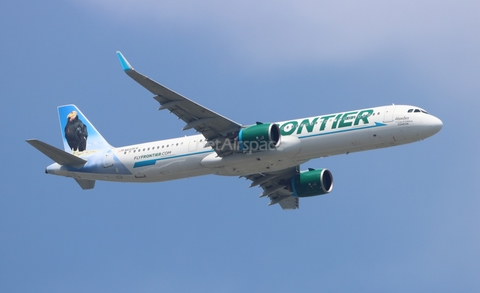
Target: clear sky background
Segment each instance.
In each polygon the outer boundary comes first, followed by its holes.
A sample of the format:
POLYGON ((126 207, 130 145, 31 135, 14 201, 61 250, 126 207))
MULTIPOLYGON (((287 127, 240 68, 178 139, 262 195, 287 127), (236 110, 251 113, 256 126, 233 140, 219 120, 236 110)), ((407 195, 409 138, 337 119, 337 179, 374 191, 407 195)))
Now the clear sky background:
POLYGON ((0 1, 0 109, 2 164, 0 182, 0 292, 480 292, 480 186, 479 182, 480 36, 479 1, 241 1, 132 1, 120 0, 24 1, 0 1), (333 193, 301 200, 299 211, 283 211, 278 205, 267 207, 268 199, 258 197, 261 191, 242 178, 208 176, 161 183, 143 184, 98 182, 94 190, 84 191, 71 179, 43 174, 51 160, 26 143, 24 139, 37 138, 61 148, 62 144, 56 106, 75 103, 109 142, 116 146, 176 137, 194 132, 182 132, 183 123, 167 112, 159 112, 151 94, 123 73, 114 51, 120 50, 136 69, 168 87, 237 122, 277 121, 390 104, 415 104, 443 120, 444 128, 436 135, 422 142, 398 147, 313 160, 303 165, 301 169, 327 167, 336 178, 333 193))

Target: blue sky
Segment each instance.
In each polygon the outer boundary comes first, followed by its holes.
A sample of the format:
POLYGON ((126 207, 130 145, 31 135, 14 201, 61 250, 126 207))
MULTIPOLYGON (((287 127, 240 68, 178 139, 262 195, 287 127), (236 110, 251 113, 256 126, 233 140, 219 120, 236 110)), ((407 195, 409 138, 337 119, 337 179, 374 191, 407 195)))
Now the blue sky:
POLYGON ((5 292, 398 292, 478 292, 480 264, 479 131, 477 112, 480 106, 480 26, 478 2, 403 1, 399 3, 379 1, 274 1, 232 3, 223 1, 94 1, 4 1, 0 3, 1 76, 0 122, 3 130, 0 206, 0 291, 5 292), (113 146, 177 137, 193 132, 181 132, 183 124, 172 115, 157 111, 158 105, 153 96, 123 73, 114 52, 119 49, 138 71, 227 117, 244 124, 260 121, 277 121, 390 104, 412 104, 426 109, 445 123, 440 133, 424 141, 399 147, 312 160, 301 167, 330 168, 336 181, 332 194, 302 200, 300 211, 283 211, 277 206, 267 207, 268 199, 257 199, 262 190, 248 187, 250 183, 238 178, 209 176, 154 184, 118 184, 98 181, 94 190, 82 191, 72 179, 46 175, 43 170, 51 161, 24 141, 33 137, 62 148, 56 106, 75 103, 113 146))

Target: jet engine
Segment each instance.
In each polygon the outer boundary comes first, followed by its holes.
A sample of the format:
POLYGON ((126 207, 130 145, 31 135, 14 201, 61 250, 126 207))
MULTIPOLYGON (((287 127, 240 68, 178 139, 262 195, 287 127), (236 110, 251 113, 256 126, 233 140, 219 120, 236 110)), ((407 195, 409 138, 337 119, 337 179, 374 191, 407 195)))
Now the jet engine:
POLYGON ((281 140, 281 136, 279 126, 276 124, 270 123, 266 124, 258 123, 257 124, 246 128, 241 129, 238 135, 238 140, 241 151, 250 151, 254 152, 259 151, 264 151, 269 149, 279 147, 281 140))
POLYGON ((305 197, 321 195, 328 193, 333 189, 333 177, 330 171, 326 169, 309 169, 308 171, 304 171, 294 176, 291 180, 291 191, 293 192, 293 196, 301 197, 305 197))

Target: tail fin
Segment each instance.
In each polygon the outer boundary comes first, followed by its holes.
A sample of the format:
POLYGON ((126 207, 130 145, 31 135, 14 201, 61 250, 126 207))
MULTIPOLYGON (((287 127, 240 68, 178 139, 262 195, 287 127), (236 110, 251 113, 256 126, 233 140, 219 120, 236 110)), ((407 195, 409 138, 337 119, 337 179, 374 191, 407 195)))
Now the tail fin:
POLYGON ((65 151, 77 155, 87 154, 101 150, 111 149, 112 147, 103 137, 83 114, 75 105, 58 106, 58 112, 60 123, 63 142, 65 151))

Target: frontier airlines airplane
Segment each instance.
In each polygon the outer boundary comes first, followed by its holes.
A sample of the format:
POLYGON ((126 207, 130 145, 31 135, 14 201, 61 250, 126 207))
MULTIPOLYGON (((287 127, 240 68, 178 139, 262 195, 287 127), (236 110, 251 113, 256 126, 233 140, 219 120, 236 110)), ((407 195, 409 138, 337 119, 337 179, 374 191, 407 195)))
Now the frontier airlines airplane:
POLYGON ((123 182, 157 182, 210 174, 244 177, 252 182, 250 187, 259 186, 264 190, 259 197, 270 197, 270 205, 278 203, 284 209, 299 209, 299 198, 326 194, 333 190, 333 176, 328 169, 311 169, 300 171, 299 165, 311 159, 399 145, 420 141, 437 133, 442 127, 442 121, 419 107, 404 105, 389 105, 272 123, 258 122, 254 125, 245 126, 212 111, 172 91, 134 70, 121 53, 116 52, 125 73, 152 93, 160 105, 159 110, 168 110, 186 123, 183 130, 194 129, 201 134, 115 148, 110 145, 75 105, 65 105, 58 108, 64 146, 64 151, 36 139, 26 141, 56 162, 46 168, 45 173, 74 178, 83 189, 93 189, 96 180, 123 182))

